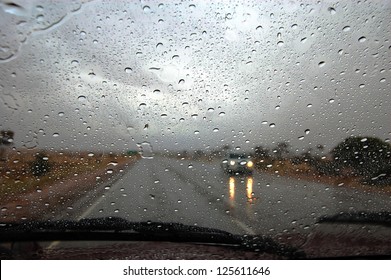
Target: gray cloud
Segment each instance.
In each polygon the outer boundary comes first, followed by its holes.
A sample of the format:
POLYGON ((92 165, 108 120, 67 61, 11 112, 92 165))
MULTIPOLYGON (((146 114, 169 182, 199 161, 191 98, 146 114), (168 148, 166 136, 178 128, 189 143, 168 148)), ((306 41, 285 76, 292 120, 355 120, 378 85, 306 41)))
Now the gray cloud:
MULTIPOLYGON (((258 2, 235 5, 225 1, 211 4, 202 2, 157 3, 95 2, 85 4, 74 12, 52 4, 48 7, 48 24, 64 17, 63 21, 45 31, 32 33, 13 59, 0 63, 1 86, 0 103, 1 130, 10 128, 16 131, 15 145, 27 147, 116 150, 137 148, 137 143, 150 142, 155 149, 182 149, 213 148, 228 144, 248 149, 260 144, 273 145, 279 141, 289 141, 292 146, 300 150, 321 143, 330 148, 349 135, 370 135, 385 139, 390 137, 391 129, 389 120, 391 71, 390 66, 390 45, 391 29, 388 17, 390 13, 389 3, 380 1, 357 4, 353 2, 307 3, 301 5, 285 1, 281 4, 258 2)), ((15 21, 2 22, 2 27, 12 27, 15 21)))

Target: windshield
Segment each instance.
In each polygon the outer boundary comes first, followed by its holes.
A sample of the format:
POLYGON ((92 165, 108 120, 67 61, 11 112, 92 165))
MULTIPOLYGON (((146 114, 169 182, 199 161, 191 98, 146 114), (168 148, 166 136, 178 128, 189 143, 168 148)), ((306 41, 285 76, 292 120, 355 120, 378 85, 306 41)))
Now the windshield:
MULTIPOLYGON (((32 1, 0 1, 0 131, 0 220, 2 224, 35 221, 76 221, 93 218, 123 218, 130 222, 173 223, 217 229, 242 236, 261 235, 300 247, 304 244, 315 247, 322 243, 307 242, 329 218, 346 213, 383 213, 391 209, 391 119, 390 114, 391 50, 390 1, 235 1, 32 1), (226 157, 252 159, 240 164, 226 157)), ((361 225, 348 236, 372 239, 379 231, 361 225)), ((349 243, 338 244, 339 254, 352 254, 349 243)), ((375 254, 384 242, 379 239, 378 244, 369 247, 375 254)), ((330 226, 337 232, 326 232, 338 239, 337 227, 330 226)), ((323 251, 312 250, 314 256, 321 256, 323 251)))

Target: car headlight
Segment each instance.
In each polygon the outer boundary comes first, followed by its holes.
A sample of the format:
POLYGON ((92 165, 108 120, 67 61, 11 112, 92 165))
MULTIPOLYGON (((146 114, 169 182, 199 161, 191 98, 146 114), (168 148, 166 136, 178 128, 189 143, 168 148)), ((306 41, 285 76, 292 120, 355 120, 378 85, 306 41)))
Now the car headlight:
POLYGON ((247 163, 247 167, 251 168, 252 166, 253 168, 253 162, 252 161, 248 161, 247 163))
POLYGON ((230 164, 231 165, 235 165, 235 161, 232 161, 231 159, 230 164))

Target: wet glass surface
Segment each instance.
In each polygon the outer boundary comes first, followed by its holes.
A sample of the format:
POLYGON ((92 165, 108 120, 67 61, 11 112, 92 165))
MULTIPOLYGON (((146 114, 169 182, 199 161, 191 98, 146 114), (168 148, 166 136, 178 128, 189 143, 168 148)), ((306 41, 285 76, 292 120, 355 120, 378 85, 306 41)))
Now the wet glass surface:
POLYGON ((216 228, 239 234, 261 234, 271 236, 298 234, 308 237, 316 230, 321 216, 355 212, 379 213, 391 209, 391 176, 390 113, 391 50, 390 1, 296 2, 252 1, 244 3, 233 1, 208 2, 204 1, 117 1, 113 2, 79 1, 0 1, 0 131, 0 223, 102 217, 121 217, 133 221, 173 222, 216 228))

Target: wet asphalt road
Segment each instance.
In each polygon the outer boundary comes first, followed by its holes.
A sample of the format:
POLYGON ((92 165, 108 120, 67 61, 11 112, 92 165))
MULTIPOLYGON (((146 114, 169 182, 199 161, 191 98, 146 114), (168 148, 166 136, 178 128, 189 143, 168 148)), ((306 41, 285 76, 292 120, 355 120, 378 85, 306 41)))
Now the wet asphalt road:
POLYGON ((283 232, 310 232, 316 221, 322 215, 330 215, 345 211, 383 211, 391 209, 391 197, 386 195, 378 195, 341 187, 336 187, 285 177, 279 177, 270 174, 254 172, 251 176, 242 175, 238 176, 230 176, 221 170, 219 161, 211 162, 206 162, 157 157, 153 159, 142 159, 124 172, 123 176, 103 191, 102 195, 97 196, 88 203, 83 203, 77 216, 78 219, 85 218, 114 216, 126 218, 131 221, 177 222, 185 224, 216 228, 239 234, 264 234, 271 235, 283 232))

